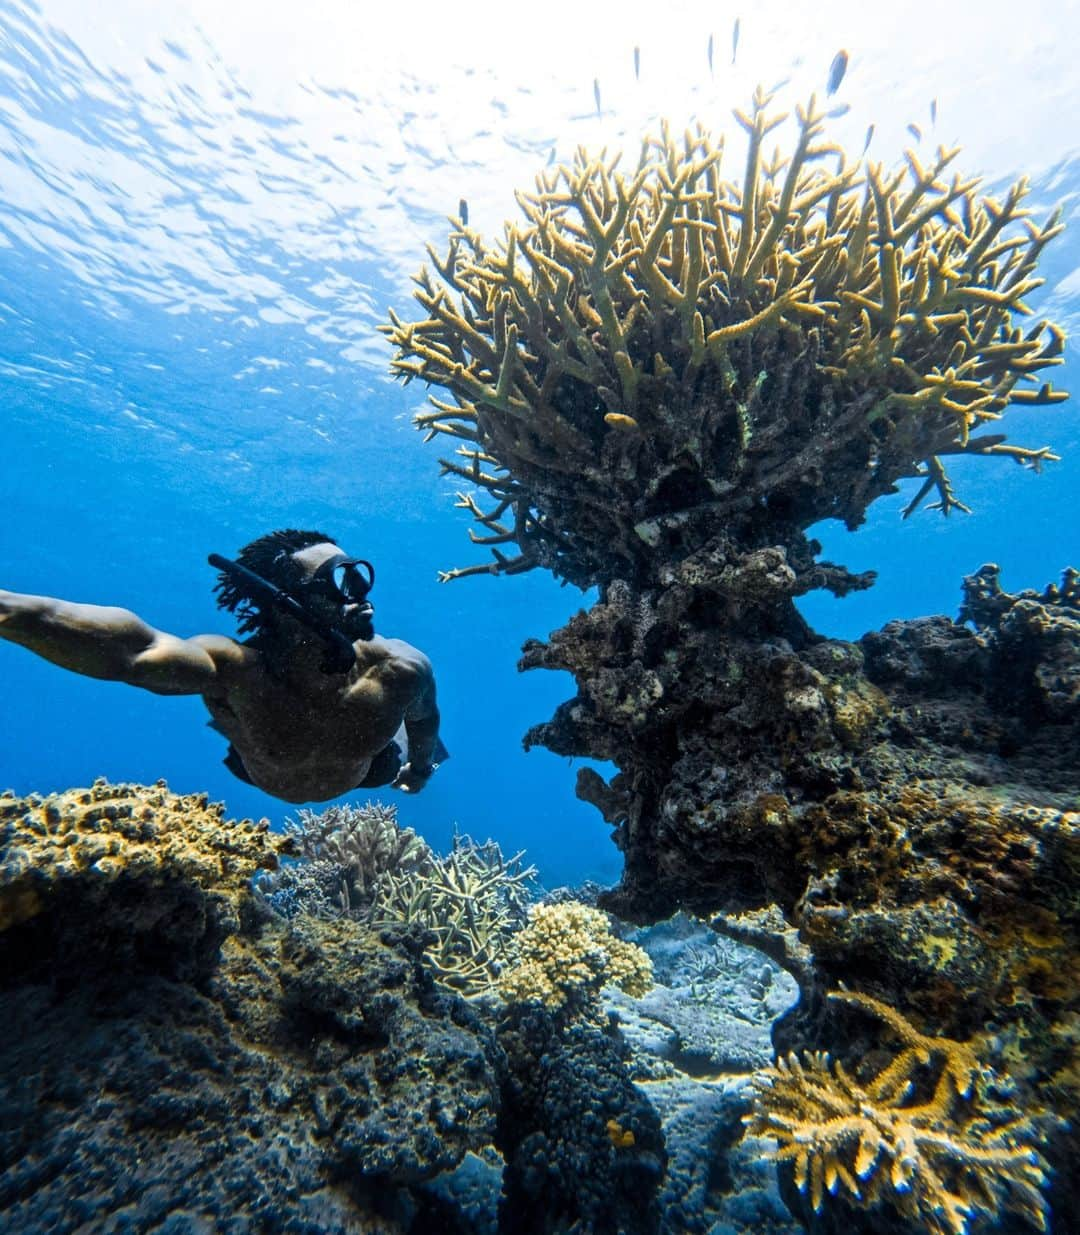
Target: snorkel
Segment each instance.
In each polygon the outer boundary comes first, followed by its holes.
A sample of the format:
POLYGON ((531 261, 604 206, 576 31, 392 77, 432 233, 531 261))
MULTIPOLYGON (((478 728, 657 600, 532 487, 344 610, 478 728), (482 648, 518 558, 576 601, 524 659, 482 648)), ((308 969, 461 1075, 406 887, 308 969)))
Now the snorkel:
POLYGON ((344 674, 355 664, 355 651, 352 642, 341 630, 311 613, 296 597, 237 562, 216 554, 210 554, 207 559, 209 564, 229 575, 249 599, 260 608, 273 608, 301 623, 321 638, 326 645, 326 652, 320 668, 324 674, 344 674))

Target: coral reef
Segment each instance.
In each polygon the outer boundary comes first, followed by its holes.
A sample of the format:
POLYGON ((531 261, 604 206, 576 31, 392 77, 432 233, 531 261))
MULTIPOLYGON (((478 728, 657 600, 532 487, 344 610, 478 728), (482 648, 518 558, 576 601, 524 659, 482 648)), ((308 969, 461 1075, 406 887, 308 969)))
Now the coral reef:
POLYGON ((1017 1212, 1038 1230, 1047 1230, 1047 1204, 1040 1190, 1046 1180, 1046 1164, 1033 1146, 1039 1135, 1036 1125, 993 1097, 993 1079, 970 1044, 921 1033, 903 1016, 879 1001, 852 993, 833 992, 830 997, 854 1004, 886 1022, 903 1047, 891 1062, 863 1083, 852 1077, 841 1063, 818 1051, 801 1058, 792 1054, 756 1077, 754 1111, 745 1117, 751 1132, 778 1140, 778 1161, 791 1164, 794 1185, 808 1198, 815 1215, 833 1197, 867 1208, 889 1205, 930 1235, 965 1235, 973 1217, 997 1219, 1004 1208, 1017 1212))
MULTIPOLYGON (((577 793, 600 809, 626 859, 621 885, 599 902, 630 921, 656 921, 682 906, 734 933, 750 928, 800 982, 803 997, 774 1034, 780 1050, 804 1048, 840 1030, 825 992, 844 981, 958 1041, 985 1024, 989 1057, 1017 1080, 1019 1106, 1077 1115, 1075 1048, 1080 1011, 1076 964, 1080 934, 1080 624, 1076 573, 1043 593, 1008 597, 991 567, 966 582, 963 619, 893 623, 855 644, 819 639, 800 616, 794 600, 817 587, 842 595, 873 580, 822 560, 808 529, 826 517, 856 528, 874 499, 915 478, 905 516, 930 499, 945 513, 963 508, 943 464, 958 455, 1010 459, 1037 470, 1052 451, 1008 444, 997 426, 1010 407, 1059 403, 1042 371, 1063 361, 1063 332, 1044 319, 1022 327, 1043 247, 1061 230, 1058 211, 1038 225, 1023 207, 1023 180, 996 199, 949 170, 957 151, 940 149, 927 167, 909 150, 899 171, 853 163, 827 141, 816 104, 800 109, 793 152, 766 157, 765 140, 780 121, 760 90, 748 114, 735 113, 749 141, 741 180, 721 177, 722 146, 701 129, 645 142, 634 167, 582 153, 517 199, 525 217, 493 245, 458 220, 446 255, 417 277, 422 320, 390 319, 396 373, 441 388, 417 426, 461 446, 442 468, 472 487, 460 496, 495 558, 443 576, 546 568, 565 581, 600 588, 600 600, 546 640, 526 643, 520 667, 570 671, 578 691, 525 744, 615 763, 614 778, 580 770, 577 793)), ((1056 1124, 1045 1152, 1054 1166, 1076 1157, 1075 1137, 1056 1124)), ((1053 1205, 1075 1212, 1075 1171, 1057 1171, 1053 1205)))
POLYGON ((284 1230, 323 1235, 474 1229, 436 1184, 462 1164, 467 1151, 486 1152, 494 1139, 504 1060, 491 1035, 462 1000, 437 990, 423 962, 423 940, 405 932, 377 932, 346 917, 330 922, 307 917, 288 923, 254 913, 251 876, 293 842, 250 824, 233 824, 201 798, 177 798, 163 788, 99 784, 92 789, 30 799, 4 798, 4 845, 0 853, 0 902, 23 909, 7 915, 0 980, 8 1030, 0 1047, 0 1224, 15 1235, 46 1230, 284 1230), (26 902, 26 849, 41 857, 34 904, 26 902))
POLYGON ((0 795, 0 933, 5 937, 6 969, 47 968, 55 973, 97 963, 112 967, 170 965, 177 977, 193 977, 213 966, 221 940, 237 929, 242 906, 248 901, 252 877, 260 870, 277 868, 280 855, 293 852, 292 841, 270 835, 268 822, 226 821, 221 804, 210 804, 205 795, 175 796, 162 781, 151 787, 127 784, 114 785, 99 779, 89 788, 21 799, 8 791, 0 795))
POLYGON ((660 1118, 668 1162, 660 1191, 661 1235, 794 1235, 801 1229, 780 1196, 770 1141, 745 1133, 741 1117, 750 1110, 751 1076, 773 1060, 770 1031, 773 1020, 797 999, 797 985, 783 969, 754 949, 717 936, 706 924, 681 913, 664 922, 632 932, 631 939, 650 955, 656 984, 646 996, 635 1000, 613 986, 603 992, 604 1011, 615 1018, 629 1052, 628 1069, 637 1089, 646 1096, 660 1118))
POLYGON ((508 1003, 538 1003, 550 1011, 567 1016, 585 1015, 597 1007, 599 994, 604 985, 614 985, 634 996, 646 995, 652 984, 652 968, 648 955, 634 944, 618 939, 612 932, 606 913, 573 901, 554 904, 533 906, 529 911, 528 924, 514 938, 515 963, 502 974, 497 989, 508 1003))
MULTIPOLYGON (((941 618, 890 624, 855 644, 821 640, 799 649, 783 638, 720 637, 701 611, 682 608, 677 588, 644 597, 618 585, 544 645, 527 645, 524 663, 571 669, 579 694, 529 737, 567 755, 585 753, 614 761, 621 771, 607 785, 594 773, 579 774, 579 793, 602 809, 626 858, 623 880, 600 904, 633 921, 652 921, 681 906, 728 921, 775 906, 782 915, 770 938, 755 937, 800 980, 804 997, 775 1033, 777 1047, 787 1052, 838 1039, 823 993, 842 982, 884 1000, 957 1040, 990 1026, 987 1057, 1017 1081, 1019 1107, 1044 1106, 1073 1121, 1080 1105, 1075 1066, 1080 997, 1080 703, 1074 687, 1080 658, 1080 621, 1066 585, 1028 598, 995 593, 994 609, 973 608, 978 630, 941 618), (801 935, 801 952, 781 940, 791 926, 801 935)), ((1055 1212, 1074 1206, 1076 1137, 1059 1126, 1048 1130, 1045 1155, 1056 1168, 1049 1192, 1055 1212)), ((967 604, 987 590, 985 571, 966 582, 967 604)))
POLYGON ((723 143, 701 128, 644 141, 637 164, 622 173, 618 159, 578 152, 572 164, 541 172, 535 192, 517 194, 525 223, 509 223, 494 246, 459 219, 442 260, 429 245, 435 276, 425 267, 417 278, 421 320, 405 322, 395 313, 385 331, 397 349, 393 371, 445 389, 453 399, 417 416, 418 427, 462 444, 441 466, 495 501, 487 511, 467 493, 459 499, 484 529, 473 541, 491 546, 495 561, 445 573, 514 572, 540 565, 583 587, 622 578, 638 589, 656 586, 672 564, 712 545, 734 566, 741 554, 769 545, 784 549, 796 593, 824 585, 840 592, 867 581, 815 562, 803 530, 825 517, 858 526, 868 505, 906 476, 924 479, 907 512, 934 493, 943 512, 959 506, 941 459, 960 454, 1010 458, 1037 469, 1052 452, 1009 445, 993 427, 1010 404, 1047 405, 1066 397, 1033 377, 1062 359, 1063 333, 1050 322, 1020 329, 1041 251, 1061 229, 1059 212, 1038 227, 1022 207, 1027 183, 1013 184, 1002 201, 977 194, 977 180, 944 176, 959 151, 941 148, 927 168, 910 149, 900 171, 853 162, 824 138, 825 116, 813 100, 797 110, 798 134, 790 157, 765 155, 765 139, 785 118, 759 88, 749 113, 734 113, 749 142, 742 182, 722 178, 723 143))
POLYGON ((378 928, 407 928, 421 933, 426 938, 425 961, 439 985, 468 997, 494 994, 500 973, 512 957, 512 937, 524 924, 535 868, 524 865, 522 851, 507 858, 492 839, 482 843, 456 833, 449 855, 436 855, 419 836, 397 824, 396 807, 369 802, 361 807, 333 806, 319 814, 302 810, 299 820, 288 829, 300 859, 255 881, 259 905, 271 914, 291 921, 305 916, 328 920, 346 916, 378 928))
POLYGON ((667 1161, 658 1115, 629 1077, 627 1049, 616 1036, 578 1018, 567 1025, 533 1002, 512 1008, 499 1025, 498 1040, 508 1060, 499 1121, 499 1141, 506 1159, 500 1229, 519 1235, 540 1235, 555 1231, 589 1231, 599 1235, 658 1235, 662 1216, 656 1199, 667 1161))
POLYGON ((326 918, 359 913, 371 905, 379 878, 388 872, 401 872, 429 864, 432 856, 427 844, 411 829, 398 825, 396 806, 370 801, 362 805, 334 804, 317 813, 303 808, 296 819, 286 821, 286 833, 293 839, 297 861, 258 879, 256 888, 270 911, 290 919, 302 913, 326 918))
POLYGON ((371 901, 379 878, 387 872, 397 873, 426 864, 431 856, 428 846, 411 828, 402 828, 397 821, 397 809, 395 805, 370 801, 361 806, 334 804, 318 813, 304 809, 298 812, 298 820, 287 822, 286 830, 297 842, 299 856, 309 861, 331 861, 343 869, 342 909, 348 912, 352 905, 371 901))
POLYGON ((495 993, 501 973, 513 955, 515 933, 524 925, 530 884, 536 868, 524 866, 522 851, 506 859, 496 841, 476 842, 466 836, 455 835, 449 855, 428 855, 424 862, 383 873, 376 885, 367 921, 376 927, 404 926, 425 933, 424 958, 439 985, 469 997, 495 993))
POLYGON ((635 1076, 659 1080, 684 1074, 692 1077, 748 1074, 769 1064, 773 1058, 771 1031, 774 1021, 791 1007, 798 997, 798 986, 782 968, 755 950, 718 935, 706 924, 679 913, 665 922, 631 932, 629 941, 642 948, 652 961, 653 985, 646 993, 634 996, 610 984, 603 992, 604 1011, 617 1014, 621 1031, 635 1052, 635 1076))

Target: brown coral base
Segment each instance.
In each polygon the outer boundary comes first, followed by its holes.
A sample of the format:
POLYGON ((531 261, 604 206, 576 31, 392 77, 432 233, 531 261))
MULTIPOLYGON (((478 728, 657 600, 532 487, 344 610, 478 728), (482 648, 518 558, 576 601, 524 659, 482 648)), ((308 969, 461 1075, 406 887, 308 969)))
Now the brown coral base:
MULTIPOLYGON (((604 902, 622 916, 652 922, 679 908, 721 917, 717 925, 767 947, 799 977, 805 998, 776 1038, 783 1050, 842 1041, 844 1027, 826 1013, 822 994, 844 983, 910 1014, 931 1031, 962 1039, 981 1033, 993 1060, 1035 1104, 1071 1118, 1080 1108, 1077 1060, 1080 1020, 1080 613, 1074 587, 1012 597, 997 588, 994 567, 966 581, 968 627, 942 617, 894 623, 854 644, 798 636, 795 622, 772 621, 760 637, 717 605, 718 580, 676 581, 660 591, 637 592, 618 582, 545 645, 527 644, 522 666, 569 669, 579 693, 525 739, 562 753, 613 760, 621 771, 607 784, 592 770, 579 774, 578 793, 600 808, 626 858, 623 880, 604 902)), ((1068 1213, 1071 1172, 1058 1175, 1056 1209, 1068 1213)), ((777 569, 776 608, 790 604, 777 569)))

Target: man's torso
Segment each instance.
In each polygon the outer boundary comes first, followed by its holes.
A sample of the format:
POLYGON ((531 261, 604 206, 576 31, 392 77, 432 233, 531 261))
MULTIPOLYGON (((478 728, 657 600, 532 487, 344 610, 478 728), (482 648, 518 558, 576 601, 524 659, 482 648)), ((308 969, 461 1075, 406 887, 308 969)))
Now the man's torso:
POLYGON ((399 710, 386 707, 380 680, 391 667, 395 654, 390 642, 377 637, 356 643, 357 663, 348 674, 323 674, 315 657, 300 657, 281 676, 271 673, 262 657, 255 656, 222 677, 220 683, 202 696, 217 729, 229 739, 253 784, 276 797, 295 803, 328 800, 354 789, 367 775, 372 759, 392 741, 403 720, 399 710))

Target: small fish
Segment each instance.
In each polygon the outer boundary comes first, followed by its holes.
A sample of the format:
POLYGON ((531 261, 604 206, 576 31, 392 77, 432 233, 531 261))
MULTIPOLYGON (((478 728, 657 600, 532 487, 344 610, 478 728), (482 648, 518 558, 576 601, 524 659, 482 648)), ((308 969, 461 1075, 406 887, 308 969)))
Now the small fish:
POLYGON ((468 226, 469 216, 467 199, 461 198, 458 204, 458 215, 463 226, 468 226))
POLYGON ((833 95, 841 84, 848 65, 848 53, 842 48, 835 56, 830 67, 827 85, 827 95, 833 95))
POLYGON ((908 131, 912 134, 916 141, 920 141, 922 136, 921 129, 915 123, 909 123, 907 126, 908 131))
POLYGON ((593 89, 597 115, 598 117, 602 115, 600 86, 598 78, 594 78, 593 89))
POLYGON ((833 119, 841 118, 850 111, 850 104, 843 103, 832 109, 827 114, 828 118, 833 119))
POLYGON ((707 46, 707 58, 710 75, 711 77, 713 73, 713 54, 714 42, 713 35, 710 33, 707 46))
POLYGON ((871 142, 874 132, 874 124, 870 124, 867 129, 863 148, 860 157, 865 155, 871 142))
POLYGON ((736 18, 733 26, 732 37, 732 58, 731 62, 733 66, 736 61, 736 55, 738 46, 740 30, 740 19, 736 18))
POLYGON ((937 102, 936 97, 931 100, 930 107, 930 112, 931 124, 932 126, 936 125, 937 109, 937 102))
POLYGON ((635 46, 633 50, 634 76, 636 80, 640 80, 640 46, 635 46))

